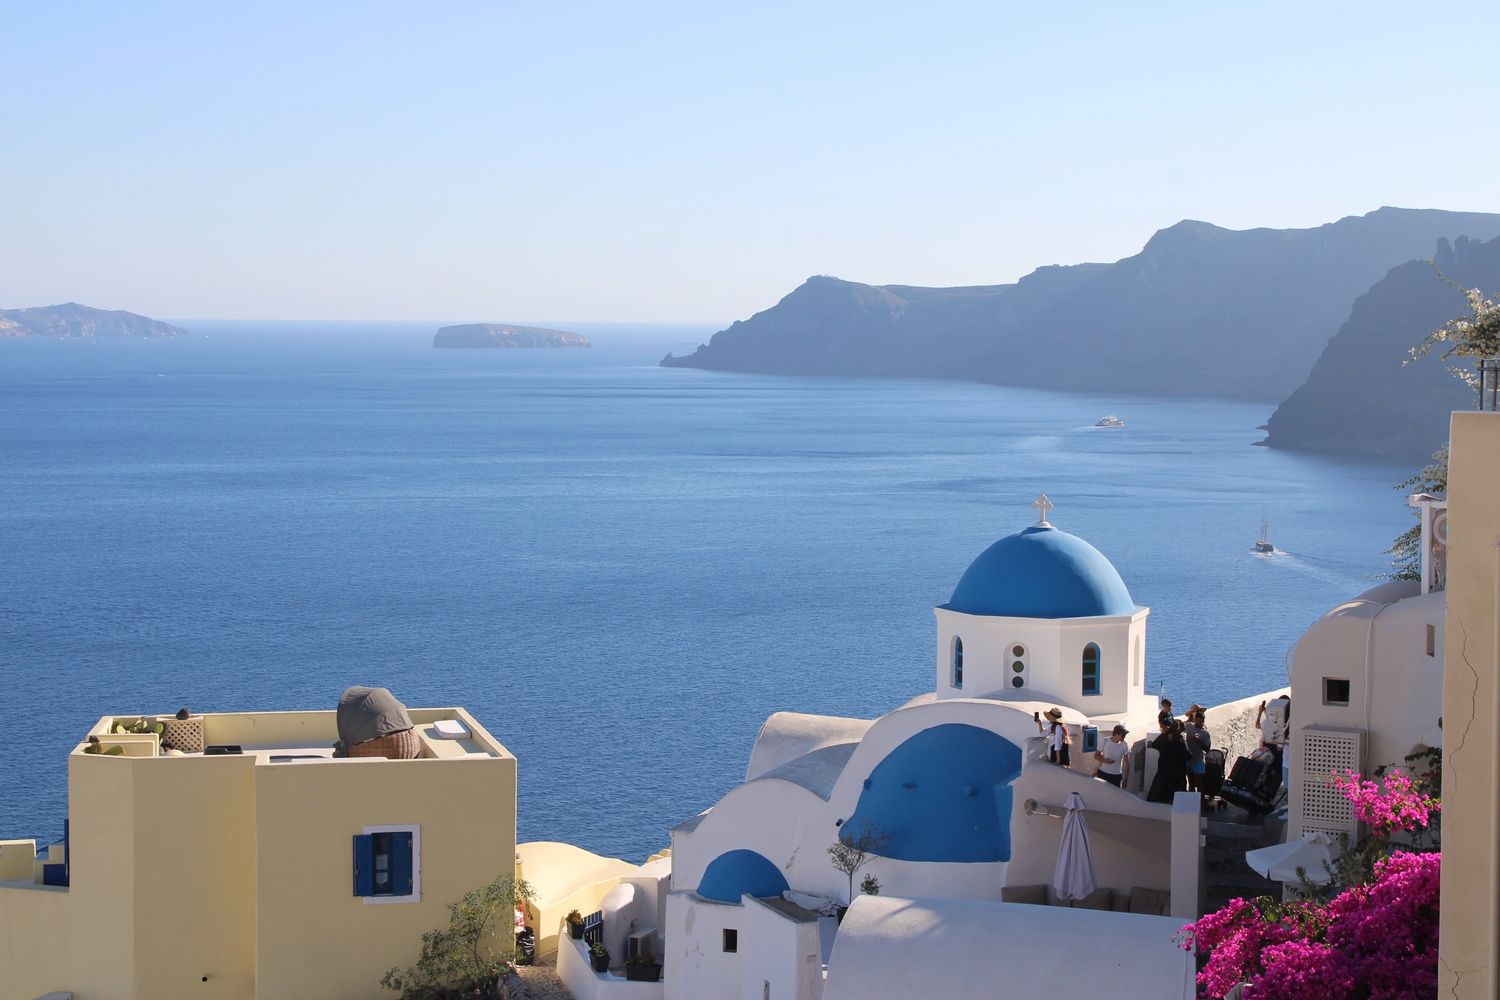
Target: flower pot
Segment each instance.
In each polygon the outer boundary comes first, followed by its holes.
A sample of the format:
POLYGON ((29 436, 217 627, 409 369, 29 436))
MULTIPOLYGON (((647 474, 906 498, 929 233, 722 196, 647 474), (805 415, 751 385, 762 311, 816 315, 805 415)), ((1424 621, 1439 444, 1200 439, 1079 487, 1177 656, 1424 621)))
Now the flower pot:
POLYGON ((584 924, 580 923, 568 923, 570 935, 573 940, 582 940, 584 932, 584 924))
POLYGON ((657 963, 638 963, 627 963, 625 968, 627 980, 634 981, 655 982, 660 980, 661 972, 661 965, 657 963))
POLYGON ((593 970, 597 973, 607 973, 609 968, 609 958, 608 954, 601 956, 590 953, 590 962, 593 970))

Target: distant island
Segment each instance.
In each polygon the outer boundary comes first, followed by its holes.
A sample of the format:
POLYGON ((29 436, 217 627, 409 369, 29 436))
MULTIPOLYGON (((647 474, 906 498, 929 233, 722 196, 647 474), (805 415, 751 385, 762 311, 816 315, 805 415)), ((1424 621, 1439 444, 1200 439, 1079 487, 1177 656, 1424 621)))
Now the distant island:
POLYGON ((542 328, 504 324, 476 323, 439 328, 435 336, 433 346, 439 348, 539 348, 592 347, 590 341, 584 336, 571 332, 542 328))
POLYGON ((74 303, 56 305, 6 310, 0 310, 0 338, 14 337, 45 336, 67 338, 113 337, 190 337, 189 331, 170 324, 126 311, 97 309, 74 303))

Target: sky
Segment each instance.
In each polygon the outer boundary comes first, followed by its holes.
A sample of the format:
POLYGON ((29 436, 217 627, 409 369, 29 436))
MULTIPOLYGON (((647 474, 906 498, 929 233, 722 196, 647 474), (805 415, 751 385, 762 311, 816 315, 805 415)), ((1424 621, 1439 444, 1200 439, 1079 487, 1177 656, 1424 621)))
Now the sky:
POLYGON ((1135 253, 1156 230, 1188 217, 1232 228, 1312 226, 1386 205, 1500 212, 1500 131, 1495 128, 1500 4, 1272 3, 571 3, 159 3, 131 2, 0 5, 5 61, 0 94, 0 309, 72 301, 169 318, 727 323, 767 307, 815 273, 874 283, 953 285, 1008 282, 1043 264, 1116 259, 1135 253))

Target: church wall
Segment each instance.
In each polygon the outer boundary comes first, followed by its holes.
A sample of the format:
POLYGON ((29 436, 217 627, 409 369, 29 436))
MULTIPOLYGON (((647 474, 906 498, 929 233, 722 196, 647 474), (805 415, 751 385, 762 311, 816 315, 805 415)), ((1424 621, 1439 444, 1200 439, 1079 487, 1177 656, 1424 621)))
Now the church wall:
POLYGON ((1132 616, 1070 619, 1040 619, 975 616, 937 607, 936 690, 941 698, 963 697, 1003 691, 1012 696, 1052 701, 1076 708, 1090 717, 1124 715, 1137 708, 1144 681, 1144 651, 1146 608, 1132 616), (1086 644, 1097 643, 1101 652, 1101 695, 1085 696, 1082 692, 1082 658, 1086 644), (1013 647, 1016 643, 1025 647, 1024 688, 1014 688, 1013 647), (954 637, 963 639, 963 688, 953 687, 954 637), (1132 662, 1137 638, 1141 639, 1141 684, 1136 683, 1132 662))

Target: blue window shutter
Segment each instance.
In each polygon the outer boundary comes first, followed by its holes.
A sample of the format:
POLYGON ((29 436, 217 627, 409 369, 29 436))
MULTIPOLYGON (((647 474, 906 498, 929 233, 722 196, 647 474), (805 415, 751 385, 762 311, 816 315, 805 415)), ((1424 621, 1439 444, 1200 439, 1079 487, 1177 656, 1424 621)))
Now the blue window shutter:
POLYGON ((374 839, 372 835, 355 835, 353 839, 353 896, 372 896, 374 888, 374 839))
POLYGON ((399 832, 390 834, 391 895, 411 895, 413 891, 413 836, 411 832, 399 832))

